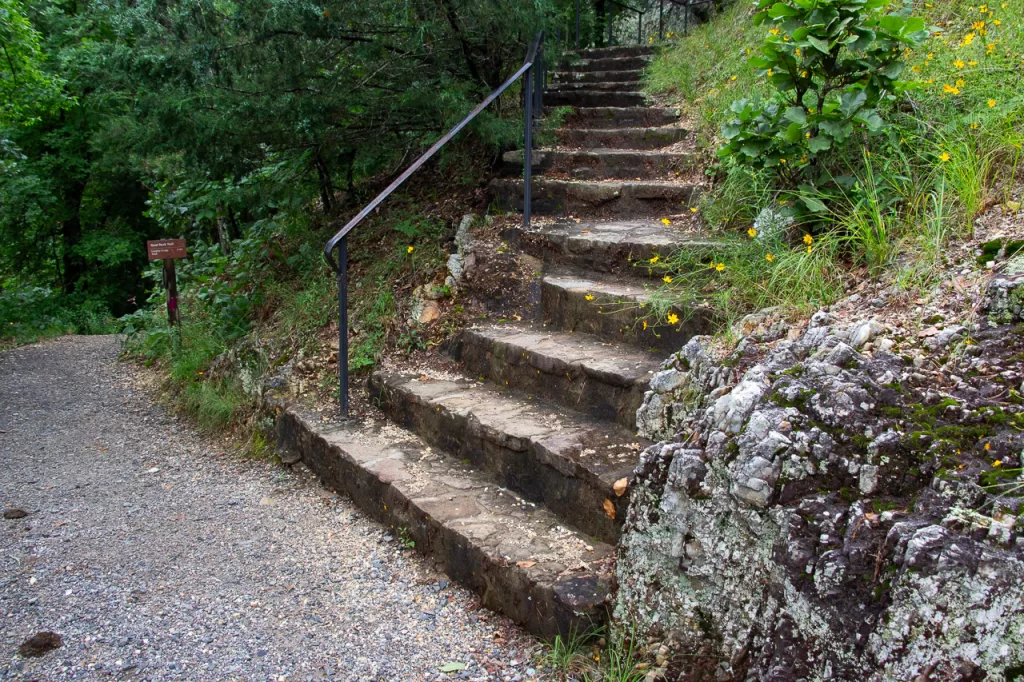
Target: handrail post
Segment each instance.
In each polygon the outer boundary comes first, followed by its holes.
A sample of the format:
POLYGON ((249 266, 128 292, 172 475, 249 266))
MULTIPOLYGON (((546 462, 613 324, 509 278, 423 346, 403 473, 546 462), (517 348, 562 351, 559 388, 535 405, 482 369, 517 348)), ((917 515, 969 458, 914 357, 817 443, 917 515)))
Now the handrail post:
POLYGON ((347 236, 341 238, 338 247, 338 261, 337 280, 339 300, 339 348, 338 353, 339 381, 339 399, 342 417, 349 418, 348 335, 348 277, 347 236))
POLYGON ((532 97, 533 73, 530 73, 536 68, 535 64, 526 75, 524 82, 524 124, 524 174, 523 197, 523 220, 524 228, 530 228, 531 214, 532 146, 533 108, 532 97))
POLYGON ((542 115, 542 105, 545 73, 543 57, 543 50, 541 47, 538 51, 535 63, 532 69, 534 72, 534 118, 539 119, 542 115))

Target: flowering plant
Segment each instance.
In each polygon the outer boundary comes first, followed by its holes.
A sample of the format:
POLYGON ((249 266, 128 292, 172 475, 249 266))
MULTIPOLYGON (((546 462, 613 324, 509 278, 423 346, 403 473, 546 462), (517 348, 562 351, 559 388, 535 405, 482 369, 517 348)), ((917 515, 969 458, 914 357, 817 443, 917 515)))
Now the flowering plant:
POLYGON ((813 190, 829 176, 821 166, 821 154, 840 150, 857 129, 876 135, 886 126, 877 109, 878 104, 907 88, 899 79, 904 66, 901 59, 930 35, 922 18, 910 16, 910 3, 893 12, 893 0, 757 0, 754 23, 771 25, 759 54, 747 60, 775 89, 773 97, 736 100, 729 109, 734 116, 721 130, 725 141, 718 153, 726 162, 758 170, 770 168, 789 189, 804 189, 797 200, 808 211, 819 212, 827 209, 813 190))

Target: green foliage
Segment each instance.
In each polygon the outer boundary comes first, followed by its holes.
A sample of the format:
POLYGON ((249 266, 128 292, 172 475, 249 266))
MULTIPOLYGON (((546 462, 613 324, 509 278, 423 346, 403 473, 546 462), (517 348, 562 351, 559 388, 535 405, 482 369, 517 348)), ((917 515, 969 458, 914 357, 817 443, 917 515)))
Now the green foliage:
POLYGON ((834 184, 835 177, 828 161, 838 158, 857 129, 873 135, 883 131, 885 124, 878 110, 879 104, 902 93, 906 86, 898 79, 903 70, 902 56, 929 37, 922 18, 909 16, 912 6, 907 4, 898 12, 889 12, 891 0, 758 0, 753 25, 773 24, 758 56, 751 57, 748 63, 769 80, 776 92, 770 100, 739 99, 729 108, 734 117, 721 129, 725 141, 718 154, 728 161, 757 170, 771 169, 785 188, 804 190, 795 200, 804 210, 820 214, 827 208, 817 195, 821 188, 834 184))
POLYGON ((27 7, 19 0, 0 0, 0 44, 4 56, 0 61, 0 141, 7 142, 3 138, 3 128, 10 126, 25 126, 37 121, 40 115, 58 110, 63 103, 61 89, 64 81, 60 76, 49 73, 44 69, 43 38, 29 20, 27 7))

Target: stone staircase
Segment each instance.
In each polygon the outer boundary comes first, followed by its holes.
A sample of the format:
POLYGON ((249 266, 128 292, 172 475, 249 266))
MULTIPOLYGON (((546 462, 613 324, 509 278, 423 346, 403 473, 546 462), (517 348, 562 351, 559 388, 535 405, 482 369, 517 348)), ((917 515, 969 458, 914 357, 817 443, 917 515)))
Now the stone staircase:
MULTIPOLYGON (((350 495, 368 514, 406 534, 454 578, 480 593, 483 605, 502 612, 543 637, 566 632, 575 624, 603 621, 613 586, 614 549, 629 500, 629 485, 639 452, 649 444, 636 436, 636 410, 663 357, 709 327, 708 317, 679 310, 679 326, 643 322, 650 277, 660 275, 647 265, 650 258, 687 247, 697 252, 709 249, 689 208, 701 187, 691 179, 695 155, 686 147, 687 133, 674 110, 645 106, 639 79, 651 51, 644 48, 581 50, 544 96, 550 105, 574 107, 565 127, 557 132, 557 145, 534 155, 534 229, 510 229, 506 236, 513 246, 543 261, 535 319, 517 324, 489 324, 466 329, 450 344, 449 352, 462 374, 441 377, 378 371, 369 380, 370 393, 392 422, 326 427, 298 411, 288 410, 277 420, 281 446, 299 453, 327 484, 350 495)), ((506 154, 509 176, 495 179, 489 188, 495 204, 509 210, 522 210, 522 152, 506 154)))

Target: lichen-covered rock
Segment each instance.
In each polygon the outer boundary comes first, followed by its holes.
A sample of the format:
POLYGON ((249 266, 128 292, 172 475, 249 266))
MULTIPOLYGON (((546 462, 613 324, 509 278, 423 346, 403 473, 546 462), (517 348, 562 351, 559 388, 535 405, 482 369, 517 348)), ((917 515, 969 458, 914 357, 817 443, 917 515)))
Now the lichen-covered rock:
POLYGON ((1024 309, 1024 251, 1007 261, 1001 272, 994 277, 989 285, 985 303, 989 319, 992 324, 1011 324, 1023 320, 1022 309, 1024 309))
MULTIPOLYGON (((643 453, 620 546, 616 616, 673 643, 664 670, 669 680, 950 680, 999 679, 1024 669, 1024 534, 1018 539, 1015 516, 1024 509, 1024 482, 1019 474, 1024 447, 1024 417, 1008 382, 1018 375, 972 373, 967 368, 1008 367, 1024 348, 1024 339, 1004 328, 977 331, 961 361, 966 378, 930 373, 876 341, 887 329, 874 320, 841 327, 824 311, 802 328, 782 329, 754 320, 746 327, 758 335, 744 338, 733 353, 716 359, 706 338, 696 338, 666 363, 637 414, 642 434, 663 441, 643 453)), ((929 354, 947 353, 968 330, 953 326, 929 354)))

